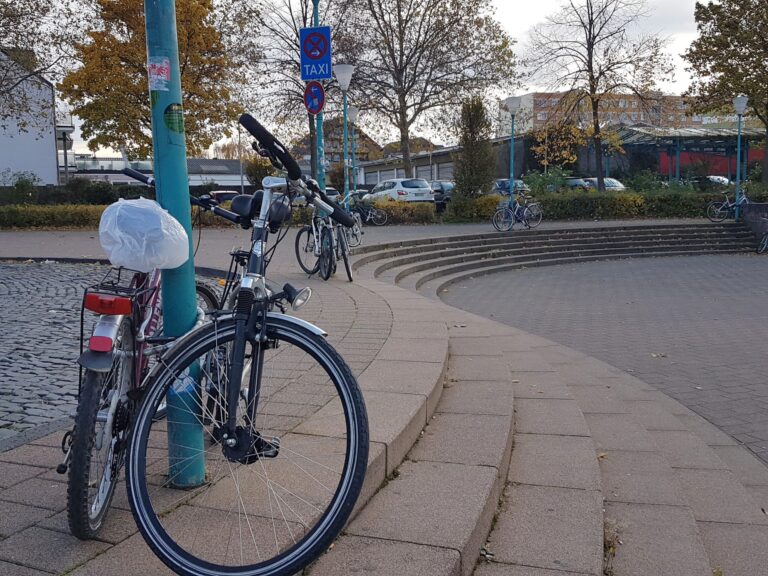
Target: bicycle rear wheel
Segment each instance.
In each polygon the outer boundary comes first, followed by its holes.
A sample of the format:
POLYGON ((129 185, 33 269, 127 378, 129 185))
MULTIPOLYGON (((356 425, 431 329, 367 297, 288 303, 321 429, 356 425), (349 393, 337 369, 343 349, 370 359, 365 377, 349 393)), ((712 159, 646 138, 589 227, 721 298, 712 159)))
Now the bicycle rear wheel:
POLYGON ((370 209, 370 218, 373 224, 377 226, 381 226, 385 225, 388 219, 388 212, 372 207, 370 209))
POLYGON ((297 234, 295 242, 295 251, 298 262, 303 271, 310 275, 315 274, 318 270, 320 263, 318 256, 315 251, 315 239, 312 227, 307 224, 301 228, 297 234))
POLYGON ((362 220, 360 214, 356 211, 351 213, 352 216, 355 222, 352 228, 345 230, 347 240, 347 244, 351 247, 357 247, 362 243, 363 227, 362 220))
POLYGON ((527 223, 530 228, 534 228, 538 226, 542 221, 543 215, 540 205, 537 203, 533 203, 525 208, 524 217, 527 223))
POLYGON ((68 469, 67 512, 70 530, 73 535, 82 540, 95 538, 102 525, 112 499, 124 457, 128 432, 130 408, 122 403, 116 396, 120 394, 121 385, 132 377, 132 364, 130 358, 133 345, 130 318, 124 317, 118 329, 112 366, 107 372, 96 372, 85 368, 72 436, 71 457, 68 469))
POLYGON ((756 250, 757 254, 761 254, 768 250, 768 232, 764 233, 758 245, 756 250))
POLYGON ((166 565, 180 574, 199 575, 275 576, 294 574, 324 552, 346 523, 361 489, 367 464, 368 440, 367 416, 360 391, 348 366, 323 337, 285 318, 268 318, 266 329, 267 342, 259 344, 257 335, 246 343, 246 368, 241 389, 253 390, 258 405, 251 423, 244 417, 251 398, 242 395, 238 403, 238 427, 249 435, 242 445, 253 447, 248 457, 240 457, 219 443, 218 425, 226 419, 225 399, 230 366, 229 351, 234 343, 235 321, 228 317, 199 328, 163 358, 162 367, 153 373, 133 430, 127 473, 128 496, 136 522, 147 543, 166 565), (167 422, 154 419, 152 414, 169 391, 190 382, 189 374, 198 371, 197 402, 190 402, 188 416, 201 424, 205 440, 199 443, 205 453, 205 484, 193 489, 176 489, 168 462, 167 422), (212 396, 219 409, 214 413, 206 408, 212 396), (297 396, 307 400, 296 403, 297 396))

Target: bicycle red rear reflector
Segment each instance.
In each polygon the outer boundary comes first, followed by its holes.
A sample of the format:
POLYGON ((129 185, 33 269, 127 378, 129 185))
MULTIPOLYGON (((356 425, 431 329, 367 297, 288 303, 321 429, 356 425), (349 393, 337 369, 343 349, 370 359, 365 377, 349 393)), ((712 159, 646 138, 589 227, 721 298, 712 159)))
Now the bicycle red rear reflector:
POLYGON ((86 295, 84 304, 85 308, 99 314, 114 315, 126 315, 131 313, 132 309, 132 303, 131 298, 112 295, 94 293, 90 293, 86 295))
POLYGON ((104 336, 92 336, 89 340, 89 349, 96 352, 108 352, 112 350, 113 345, 113 341, 111 338, 104 336))

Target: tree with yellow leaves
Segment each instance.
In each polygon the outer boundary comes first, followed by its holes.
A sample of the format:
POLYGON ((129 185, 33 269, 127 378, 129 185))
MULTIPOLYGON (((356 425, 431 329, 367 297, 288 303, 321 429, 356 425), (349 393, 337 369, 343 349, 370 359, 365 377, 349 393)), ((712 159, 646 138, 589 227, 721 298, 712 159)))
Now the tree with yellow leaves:
MULTIPOLYGON (((83 65, 66 75, 58 87, 73 109, 73 113, 83 120, 82 133, 93 151, 101 147, 124 148, 131 156, 148 157, 152 155, 151 134, 151 111, 146 68, 146 42, 143 0, 94 0, 97 17, 82 41, 74 45, 76 56, 83 65)), ((210 0, 176 0, 177 26, 185 128, 187 148, 190 155, 199 155, 223 134, 227 134, 240 109, 233 100, 233 94, 244 79, 245 70, 236 60, 253 60, 252 45, 239 45, 234 52, 227 40, 227 32, 234 32, 228 37, 242 36, 243 30, 225 30, 224 25, 237 21, 232 16, 238 9, 249 10, 247 2, 229 2, 229 11, 225 14, 210 0)))

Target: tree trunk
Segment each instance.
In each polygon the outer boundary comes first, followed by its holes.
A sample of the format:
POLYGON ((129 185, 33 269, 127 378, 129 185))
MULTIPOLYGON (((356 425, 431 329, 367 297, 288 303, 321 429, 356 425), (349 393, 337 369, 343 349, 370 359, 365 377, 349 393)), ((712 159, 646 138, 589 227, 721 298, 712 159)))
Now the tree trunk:
POLYGON ((308 114, 309 131, 310 155, 311 177, 316 180, 318 172, 317 167, 317 140, 316 125, 315 121, 316 117, 312 114, 308 114))
POLYGON ((603 169, 603 158, 602 141, 599 120, 599 102, 593 99, 591 102, 592 107, 593 129, 594 130, 593 141, 595 148, 595 162, 596 166, 598 190, 602 191, 605 190, 604 174, 603 169))
MULTIPOLYGON (((412 177, 412 167, 410 153, 409 130, 408 124, 405 115, 405 111, 400 116, 399 126, 400 136, 400 149, 402 156, 404 171, 404 175, 407 179, 412 177)), ((405 110, 406 103, 403 98, 400 103, 401 107, 401 110, 405 110)))

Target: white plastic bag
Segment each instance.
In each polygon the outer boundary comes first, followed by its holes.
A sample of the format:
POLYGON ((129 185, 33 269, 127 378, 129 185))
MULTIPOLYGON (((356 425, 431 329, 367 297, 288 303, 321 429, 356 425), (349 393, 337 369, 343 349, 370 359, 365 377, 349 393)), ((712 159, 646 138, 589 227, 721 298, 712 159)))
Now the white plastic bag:
POLYGON ((189 243, 187 234, 181 224, 156 202, 145 198, 140 198, 135 200, 125 200, 121 199, 107 207, 101 217, 99 229, 99 240, 109 259, 112 264, 147 273, 154 268, 169 269, 176 268, 186 262, 189 256, 189 243))

